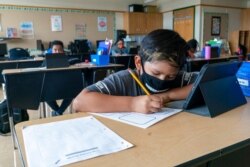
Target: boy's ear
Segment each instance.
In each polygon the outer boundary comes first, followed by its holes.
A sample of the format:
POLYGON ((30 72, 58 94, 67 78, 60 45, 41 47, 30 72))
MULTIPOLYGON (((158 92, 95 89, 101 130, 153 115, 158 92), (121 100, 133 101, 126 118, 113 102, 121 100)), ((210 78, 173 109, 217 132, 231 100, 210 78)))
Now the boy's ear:
POLYGON ((134 57, 134 60, 136 69, 140 70, 142 66, 141 61, 141 57, 137 55, 134 57))

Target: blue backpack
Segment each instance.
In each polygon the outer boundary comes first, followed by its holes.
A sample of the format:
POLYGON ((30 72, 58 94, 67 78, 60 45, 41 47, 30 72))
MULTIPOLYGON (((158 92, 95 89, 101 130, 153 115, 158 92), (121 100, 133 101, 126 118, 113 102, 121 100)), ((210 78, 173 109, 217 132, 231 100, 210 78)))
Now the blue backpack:
POLYGON ((22 48, 13 48, 9 50, 9 59, 11 60, 15 60, 26 59, 33 58, 29 55, 28 51, 22 48))

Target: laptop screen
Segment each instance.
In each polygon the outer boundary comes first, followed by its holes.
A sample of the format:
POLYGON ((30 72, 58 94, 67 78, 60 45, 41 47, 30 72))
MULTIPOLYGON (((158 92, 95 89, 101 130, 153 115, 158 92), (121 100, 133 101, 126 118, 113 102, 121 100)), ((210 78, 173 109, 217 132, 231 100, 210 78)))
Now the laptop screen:
POLYGON ((58 68, 67 67, 69 66, 68 57, 68 56, 62 53, 58 54, 49 54, 45 55, 45 62, 46 68, 58 68))

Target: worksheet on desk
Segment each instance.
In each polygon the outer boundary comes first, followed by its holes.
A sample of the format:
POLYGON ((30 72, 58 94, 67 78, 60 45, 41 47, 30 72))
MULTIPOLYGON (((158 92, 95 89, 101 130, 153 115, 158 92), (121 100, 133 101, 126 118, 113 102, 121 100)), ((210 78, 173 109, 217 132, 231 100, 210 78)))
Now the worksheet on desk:
POLYGON ((90 114, 96 115, 107 118, 111 119, 125 123, 142 128, 147 128, 168 117, 169 117, 182 111, 182 109, 164 108, 162 108, 162 111, 150 114, 145 114, 133 112, 128 112, 110 113, 92 113, 90 114))
POLYGON ((120 137, 92 116, 78 118, 62 121, 60 121, 37 125, 26 126, 23 130, 23 134, 24 144, 26 152, 27 162, 29 167, 56 167, 99 156, 116 152, 132 147, 133 145, 120 137))

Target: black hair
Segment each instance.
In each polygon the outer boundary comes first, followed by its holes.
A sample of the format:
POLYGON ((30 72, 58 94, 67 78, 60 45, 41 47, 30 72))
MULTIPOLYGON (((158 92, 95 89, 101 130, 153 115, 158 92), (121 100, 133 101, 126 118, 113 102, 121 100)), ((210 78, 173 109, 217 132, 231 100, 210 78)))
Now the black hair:
POLYGON ((171 65, 177 68, 181 68, 184 64, 186 59, 186 53, 188 48, 187 45, 186 41, 176 32, 172 30, 164 29, 159 29, 151 32, 143 38, 143 39, 141 43, 140 49, 138 53, 140 57, 141 57, 143 62, 148 61, 150 62, 155 61, 168 61, 172 64, 171 65))
POLYGON ((122 38, 121 38, 117 39, 117 41, 115 43, 116 46, 118 42, 121 41, 124 43, 124 39, 122 38))
POLYGON ((54 45, 60 45, 63 49, 64 47, 64 45, 62 41, 58 40, 55 40, 50 43, 50 48, 53 48, 54 45))
POLYGON ((239 44, 239 48, 241 52, 241 53, 243 56, 245 58, 247 54, 247 47, 241 44, 239 44))
POLYGON ((194 49, 192 50, 196 51, 198 45, 198 41, 196 39, 192 39, 188 41, 187 44, 189 48, 190 49, 194 49))

